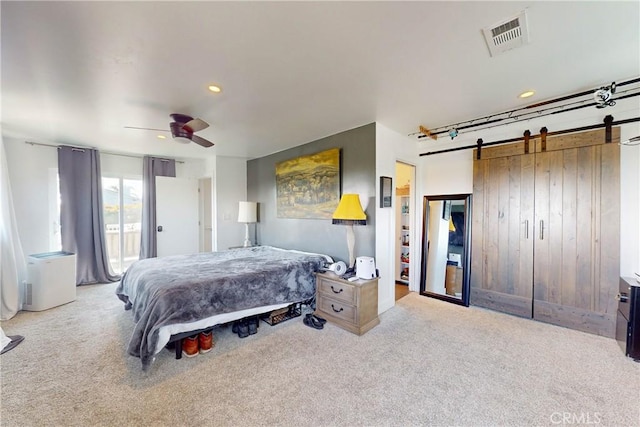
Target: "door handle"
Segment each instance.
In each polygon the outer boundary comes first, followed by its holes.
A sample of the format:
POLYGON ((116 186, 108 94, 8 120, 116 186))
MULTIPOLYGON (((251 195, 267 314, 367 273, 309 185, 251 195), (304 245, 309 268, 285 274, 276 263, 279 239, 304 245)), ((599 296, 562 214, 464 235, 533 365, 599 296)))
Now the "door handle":
POLYGON ((622 293, 618 293, 616 296, 616 300, 617 300, 620 302, 624 303, 628 302, 628 295, 622 293))
POLYGON ((528 239, 529 238, 528 233, 529 235, 528 230, 529 226, 528 222, 530 221, 526 220, 524 221, 525 225, 525 239, 528 239))
POLYGON ((159 225, 161 226, 157 226, 157 230, 158 232, 162 232, 163 230, 163 226, 159 225))
POLYGON ((544 220, 540 220, 540 240, 543 240, 544 238, 544 220))

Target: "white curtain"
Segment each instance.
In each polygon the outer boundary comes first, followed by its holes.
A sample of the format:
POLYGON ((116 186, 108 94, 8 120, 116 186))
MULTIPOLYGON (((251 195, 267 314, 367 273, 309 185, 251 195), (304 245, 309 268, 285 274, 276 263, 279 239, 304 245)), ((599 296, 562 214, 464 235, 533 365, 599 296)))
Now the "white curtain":
POLYGON ((0 291, 1 295, 0 314, 0 320, 7 320, 13 317, 21 308, 21 293, 26 275, 26 265, 24 255, 18 234, 12 198, 4 144, 0 131, 0 258, 1 262, 0 269, 0 291))

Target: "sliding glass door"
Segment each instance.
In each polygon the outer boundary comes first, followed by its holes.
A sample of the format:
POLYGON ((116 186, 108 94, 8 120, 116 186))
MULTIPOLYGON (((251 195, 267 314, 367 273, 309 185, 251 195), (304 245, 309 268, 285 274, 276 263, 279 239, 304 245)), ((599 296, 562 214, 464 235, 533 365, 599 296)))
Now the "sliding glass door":
POLYGON ((142 203, 142 179, 130 179, 119 177, 102 177, 103 204, 106 242, 108 256, 111 267, 115 273, 120 274, 139 257, 142 203))

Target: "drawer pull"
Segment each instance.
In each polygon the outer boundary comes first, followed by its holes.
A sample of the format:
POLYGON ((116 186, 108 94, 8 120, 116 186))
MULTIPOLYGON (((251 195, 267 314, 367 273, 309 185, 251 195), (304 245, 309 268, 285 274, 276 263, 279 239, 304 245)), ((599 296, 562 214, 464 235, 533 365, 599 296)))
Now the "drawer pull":
POLYGON ((345 309, 342 307, 339 309, 341 310, 336 310, 336 309, 332 303, 331 306, 334 312, 338 313, 343 311, 345 309))
POLYGON ((334 293, 338 294, 344 291, 343 290, 342 288, 337 291, 334 289, 333 285, 331 285, 331 289, 334 293))
POLYGON ((617 300, 623 303, 628 302, 628 295, 619 293, 616 296, 616 300, 617 300))

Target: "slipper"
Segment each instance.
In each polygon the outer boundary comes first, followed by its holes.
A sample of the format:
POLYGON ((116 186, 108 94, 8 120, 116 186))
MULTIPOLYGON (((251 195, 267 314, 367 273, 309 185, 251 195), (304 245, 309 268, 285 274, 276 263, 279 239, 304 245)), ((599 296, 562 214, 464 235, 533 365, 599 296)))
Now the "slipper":
POLYGON ((327 322, 326 319, 323 318, 314 314, 312 314, 313 318, 318 322, 323 325, 327 322))
POLYGON ((319 329, 323 329, 324 325, 324 323, 319 321, 315 316, 313 316, 309 319, 311 319, 311 323, 317 328, 319 329))
POLYGON ((0 352, 0 354, 3 354, 9 351, 14 348, 24 340, 24 336, 16 335, 12 336, 7 336, 7 338, 11 339, 11 342, 6 345, 0 352))
POLYGON ((303 323, 306 325, 315 329, 323 329, 323 325, 319 323, 314 321, 313 317, 310 315, 308 315, 303 319, 303 323))

